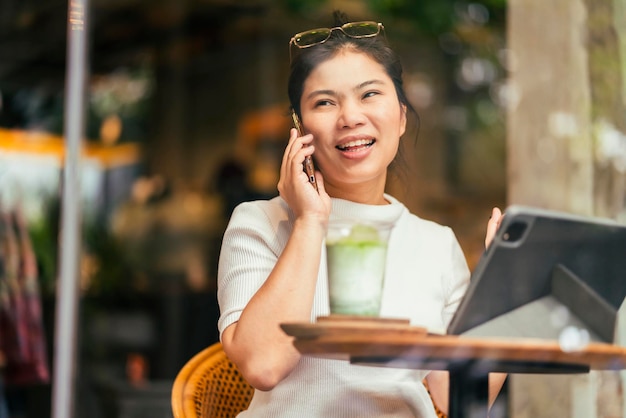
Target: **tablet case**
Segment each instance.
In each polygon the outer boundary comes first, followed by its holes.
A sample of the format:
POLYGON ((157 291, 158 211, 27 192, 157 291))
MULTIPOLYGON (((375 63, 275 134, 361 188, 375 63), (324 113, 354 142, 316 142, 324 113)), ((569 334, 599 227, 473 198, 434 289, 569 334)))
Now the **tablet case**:
POLYGON ((619 311, 626 295, 626 227, 611 220, 587 217, 535 208, 515 205, 506 209, 505 215, 493 241, 474 269, 468 289, 448 328, 448 333, 481 336, 562 339, 565 332, 582 331, 593 341, 615 342, 619 311))

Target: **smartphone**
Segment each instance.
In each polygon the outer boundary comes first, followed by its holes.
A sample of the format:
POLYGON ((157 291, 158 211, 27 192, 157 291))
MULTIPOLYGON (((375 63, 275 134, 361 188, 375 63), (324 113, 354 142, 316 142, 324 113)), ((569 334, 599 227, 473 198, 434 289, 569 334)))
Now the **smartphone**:
MULTIPOLYGON (((307 175, 310 183, 312 184, 316 191, 318 191, 318 187, 316 182, 315 173, 315 168, 311 156, 306 156, 303 165, 303 170, 307 175)), ((295 111, 293 109, 291 114, 294 126, 297 130, 300 136, 303 136, 304 134, 301 123, 295 111)))

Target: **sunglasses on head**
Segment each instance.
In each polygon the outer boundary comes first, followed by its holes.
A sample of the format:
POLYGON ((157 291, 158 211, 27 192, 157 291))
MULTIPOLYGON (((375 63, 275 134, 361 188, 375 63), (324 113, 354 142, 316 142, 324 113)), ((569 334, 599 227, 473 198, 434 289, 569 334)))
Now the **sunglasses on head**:
POLYGON ((324 43, 329 39, 333 31, 339 30, 347 36, 351 38, 365 38, 377 36, 384 27, 382 23, 371 21, 363 21, 361 22, 353 22, 347 23, 341 26, 330 28, 321 28, 313 29, 298 33, 291 38, 290 44, 302 49, 307 48, 324 43))

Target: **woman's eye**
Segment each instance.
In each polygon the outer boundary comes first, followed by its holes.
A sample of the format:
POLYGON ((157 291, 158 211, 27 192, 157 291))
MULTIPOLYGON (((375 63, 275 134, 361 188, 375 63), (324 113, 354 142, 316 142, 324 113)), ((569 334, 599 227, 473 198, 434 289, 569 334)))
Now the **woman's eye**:
POLYGON ((320 100, 316 102, 315 106, 317 107, 324 106, 328 106, 332 104, 333 103, 329 100, 320 100))
POLYGON ((379 92, 377 91, 367 91, 363 96, 363 98, 367 98, 375 96, 379 94, 379 92))

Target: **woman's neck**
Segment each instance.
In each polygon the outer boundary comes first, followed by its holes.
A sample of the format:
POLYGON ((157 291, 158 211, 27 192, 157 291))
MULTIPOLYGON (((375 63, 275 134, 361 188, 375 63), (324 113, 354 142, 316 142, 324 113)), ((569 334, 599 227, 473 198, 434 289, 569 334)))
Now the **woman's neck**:
POLYGON ((325 189, 330 196, 334 198, 338 198, 362 204, 377 205, 385 205, 391 203, 385 199, 384 192, 384 181, 383 183, 374 185, 370 184, 343 184, 339 186, 325 183, 325 189))

